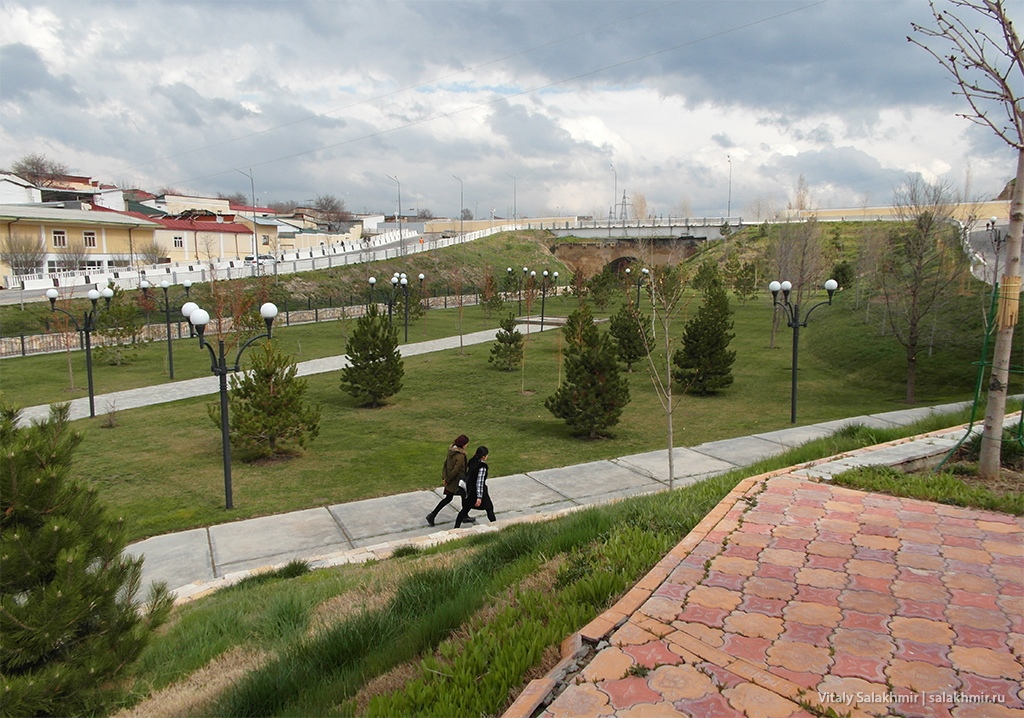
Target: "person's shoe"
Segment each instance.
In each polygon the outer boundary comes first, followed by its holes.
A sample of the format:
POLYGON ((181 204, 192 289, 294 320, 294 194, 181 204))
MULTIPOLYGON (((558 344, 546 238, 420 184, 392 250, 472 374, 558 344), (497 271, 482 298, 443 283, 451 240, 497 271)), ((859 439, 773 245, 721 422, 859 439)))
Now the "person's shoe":
POLYGON ((470 524, 475 524, 477 520, 473 517, 469 517, 465 519, 464 519, 463 523, 470 524))
POLYGON ((426 522, 427 520, 428 525, 432 527, 435 526, 435 520, 433 515, 428 514, 426 517, 426 522))

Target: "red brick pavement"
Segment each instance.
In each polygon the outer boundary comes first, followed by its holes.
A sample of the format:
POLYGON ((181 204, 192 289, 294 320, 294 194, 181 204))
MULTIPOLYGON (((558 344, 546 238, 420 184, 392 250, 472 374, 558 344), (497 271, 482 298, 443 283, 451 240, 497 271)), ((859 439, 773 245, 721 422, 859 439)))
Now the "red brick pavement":
MULTIPOLYGON (((687 716, 779 718, 825 714, 831 707, 837 715, 975 718, 1024 717, 1024 520, 1010 516, 855 491, 787 475, 746 479, 618 604, 579 632, 584 641, 610 641, 540 715, 549 718, 604 716, 687 716)), ((538 693, 555 685, 549 678, 505 714, 508 718, 534 713, 538 693)))

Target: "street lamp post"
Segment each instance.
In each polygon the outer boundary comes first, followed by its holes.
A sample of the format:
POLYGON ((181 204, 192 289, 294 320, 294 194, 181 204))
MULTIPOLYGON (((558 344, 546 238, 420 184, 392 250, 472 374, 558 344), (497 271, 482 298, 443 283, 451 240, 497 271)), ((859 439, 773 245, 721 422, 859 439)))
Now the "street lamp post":
POLYGON ((401 273, 399 281, 403 293, 404 307, 404 342, 408 343, 409 310, 409 302, 408 279, 405 273, 401 273))
POLYGON ((729 166, 728 200, 727 201, 727 221, 731 216, 731 196, 732 174, 732 170, 731 155, 727 154, 727 158, 729 166))
POLYGON ((429 302, 426 301, 426 297, 424 291, 424 284, 425 276, 422 272, 418 276, 420 291, 420 299, 423 303, 424 311, 429 311, 429 302))
POLYGON ((515 224, 517 220, 517 200, 516 181, 516 177, 508 173, 506 173, 509 177, 513 179, 513 224, 515 224))
POLYGON ((69 312, 54 305, 60 293, 55 287, 47 290, 46 295, 50 303, 51 312, 59 312, 71 319, 77 331, 84 334, 85 343, 88 395, 90 418, 95 417, 95 400, 91 350, 91 334, 96 328, 96 320, 98 313, 98 301, 101 296, 105 299, 106 306, 108 309, 114 291, 108 286, 101 291, 94 289, 88 291, 87 296, 93 307, 85 312, 82 324, 69 312))
POLYGON ((524 285, 529 271, 527 267, 523 267, 523 273, 519 280, 519 315, 522 316, 522 299, 523 285, 524 285))
POLYGON ((401 185, 396 176, 386 176, 393 181, 395 181, 398 186, 398 212, 396 218, 399 234, 401 256, 405 256, 405 242, 401 227, 401 185))
POLYGON ((201 348, 207 348, 211 358, 211 372, 219 378, 220 419, 222 438, 222 451, 225 493, 225 507, 228 511, 233 508, 231 468, 231 454, 228 406, 228 393, 227 374, 240 371, 241 356, 248 347, 258 340, 265 338, 272 339, 272 323, 278 312, 277 305, 268 302, 261 306, 260 313, 264 320, 267 331, 247 341, 238 351, 232 366, 228 366, 225 351, 225 344, 222 338, 218 338, 218 353, 214 352, 212 345, 204 340, 205 329, 210 319, 209 312, 198 307, 194 302, 188 302, 183 308, 183 314, 188 310, 187 318, 195 328, 198 335, 201 348))
MULTIPOLYGON (((170 325, 169 282, 163 279, 160 284, 164 298, 165 326, 167 344, 169 375, 170 380, 174 380, 174 374, 171 330, 170 325)), ((148 296, 151 284, 147 280, 143 280, 139 285, 145 295, 148 296)), ((190 289, 192 285, 191 281, 186 280, 183 284, 186 302, 189 298, 190 289)), ((190 325, 190 337, 192 335, 191 324, 190 325)))
POLYGON ((464 233, 463 231, 464 223, 464 183, 458 176, 452 175, 460 184, 460 215, 459 213, 460 221, 460 241, 462 241, 464 233))
POLYGON ((617 194, 617 173, 615 169, 613 164, 610 164, 611 171, 613 172, 613 201, 612 210, 609 217, 612 222, 615 218, 615 210, 618 199, 617 194))
POLYGON ((824 287, 828 294, 828 300, 820 302, 809 309, 801 320, 799 304, 790 304, 789 300, 792 287, 792 283, 788 281, 779 282, 775 280, 768 285, 773 297, 773 304, 782 308, 786 314, 788 327, 793 328, 792 360, 791 401, 791 423, 796 424, 797 400, 797 381, 798 363, 799 331, 801 327, 807 328, 810 315, 817 308, 826 304, 831 305, 834 295, 839 285, 834 279, 830 279, 825 282, 824 287), (781 290, 784 299, 779 302, 779 294, 781 290))
POLYGON ((547 287, 549 272, 545 269, 542 273, 542 308, 541 315, 540 330, 543 331, 545 318, 545 308, 547 287))
POLYGON ((1005 237, 1004 233, 1000 232, 997 227, 997 217, 991 217, 986 224, 986 228, 990 234, 994 253, 993 282, 993 286, 997 286, 1000 277, 999 272, 1000 253, 1005 242, 1005 237))
MULTIPOLYGON (((643 268, 639 274, 638 272, 636 283, 636 305, 639 310, 640 303, 640 294, 642 281, 649 275, 649 271, 647 268, 643 268)), ((628 277, 631 273, 631 269, 627 267, 625 271, 628 277)))

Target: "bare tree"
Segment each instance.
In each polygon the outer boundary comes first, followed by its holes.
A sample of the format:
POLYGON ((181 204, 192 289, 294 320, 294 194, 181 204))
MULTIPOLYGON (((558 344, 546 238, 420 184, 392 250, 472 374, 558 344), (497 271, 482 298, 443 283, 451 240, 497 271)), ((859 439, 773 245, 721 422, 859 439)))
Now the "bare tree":
POLYGON ((16 161, 11 167, 10 171, 40 187, 52 186, 58 178, 67 174, 68 170, 66 165, 50 159, 41 154, 28 154, 16 161))
POLYGON ((913 403, 916 399, 915 395, 918 352, 927 322, 934 318, 953 298, 955 284, 966 268, 968 263, 961 250, 960 232, 952 219, 959 198, 944 184, 928 185, 916 177, 906 181, 897 191, 894 200, 894 211, 900 223, 889 231, 881 259, 879 277, 888 326, 905 350, 907 367, 906 402, 913 403))
POLYGON ((643 193, 635 192, 632 198, 632 209, 634 218, 639 219, 646 219, 648 215, 647 202, 646 197, 643 193))
POLYGON ((340 230, 343 223, 351 220, 352 216, 345 208, 344 201, 332 195, 319 195, 314 202, 313 207, 328 224, 329 231, 336 232, 340 230))
POLYGON ((45 241, 43 237, 18 234, 7 237, 0 241, 0 260, 9 266, 14 276, 33 274, 40 272, 47 254, 45 241))
MULTIPOLYGON (((806 294, 817 287, 823 278, 825 261, 822 246, 822 234, 820 225, 814 218, 806 221, 774 225, 768 247, 768 264, 776 279, 790 281, 793 286, 792 298, 796 305, 803 304, 806 294)), ((774 347, 775 336, 783 314, 777 311, 773 318, 770 346, 774 347)))
POLYGON ((989 128, 1002 140, 1017 151, 1016 181, 1011 198, 1006 247, 1006 272, 1001 281, 1001 294, 987 405, 980 452, 979 473, 984 479, 999 476, 1002 438, 1014 326, 1018 317, 1021 281, 1020 269, 1022 234, 1024 227, 1024 96, 1024 50, 1002 0, 948 0, 954 11, 968 14, 983 27, 972 28, 965 20, 950 12, 943 12, 930 0, 933 25, 927 26, 912 24, 912 29, 925 40, 907 39, 932 55, 953 78, 958 88, 953 92, 967 100, 970 112, 961 115, 970 121, 989 128))
POLYGON ((63 271, 78 271, 85 268, 85 260, 87 255, 87 251, 84 243, 80 240, 76 240, 68 239, 65 246, 56 249, 54 253, 57 263, 63 271))
POLYGON ((166 257, 165 251, 161 245, 154 241, 140 245, 137 250, 137 255, 143 263, 150 265, 158 264, 162 258, 166 257))

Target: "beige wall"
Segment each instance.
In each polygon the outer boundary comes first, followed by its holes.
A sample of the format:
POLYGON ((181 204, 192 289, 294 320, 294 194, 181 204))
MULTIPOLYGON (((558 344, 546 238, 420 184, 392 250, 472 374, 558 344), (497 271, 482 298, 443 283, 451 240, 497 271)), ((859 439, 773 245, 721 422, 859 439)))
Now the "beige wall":
MULTIPOLYGON (((895 209, 890 206, 875 207, 806 210, 799 213, 801 217, 816 217, 822 220, 832 220, 843 219, 851 221, 868 221, 881 218, 890 219, 895 216, 895 209)), ((953 216, 961 221, 967 221, 972 214, 978 222, 982 223, 989 221, 991 217, 996 217, 998 223, 1002 224, 1008 222, 1009 214, 1009 201, 992 201, 973 204, 961 204, 953 216)))

